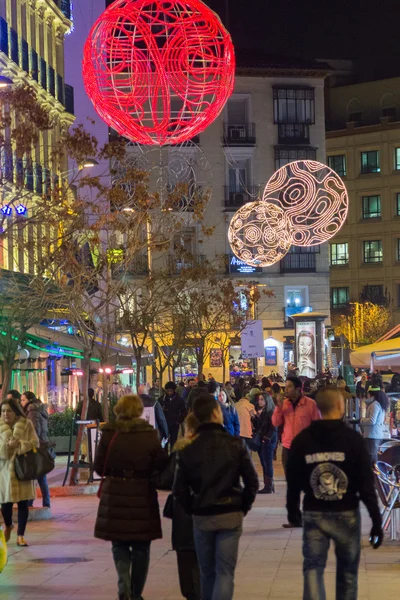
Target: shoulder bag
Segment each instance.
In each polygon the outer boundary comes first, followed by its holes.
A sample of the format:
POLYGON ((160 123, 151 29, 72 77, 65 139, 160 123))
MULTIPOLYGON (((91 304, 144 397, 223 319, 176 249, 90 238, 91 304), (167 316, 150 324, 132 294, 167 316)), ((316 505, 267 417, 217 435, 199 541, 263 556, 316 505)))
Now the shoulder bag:
POLYGON ((54 459, 53 459, 48 451, 46 447, 41 447, 37 448, 34 448, 26 453, 15 457, 14 466, 17 479, 21 481, 39 479, 53 470, 55 465, 54 459))

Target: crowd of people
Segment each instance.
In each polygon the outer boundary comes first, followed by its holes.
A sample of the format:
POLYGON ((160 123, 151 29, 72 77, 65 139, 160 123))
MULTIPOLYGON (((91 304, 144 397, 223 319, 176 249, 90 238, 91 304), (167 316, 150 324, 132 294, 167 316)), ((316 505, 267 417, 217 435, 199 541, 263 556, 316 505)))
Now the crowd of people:
MULTIPOLYGON (((162 536, 157 489, 170 491, 164 510, 164 516, 172 519, 172 547, 176 552, 181 594, 188 600, 232 600, 235 571, 244 518, 251 509, 257 494, 275 493, 274 468, 278 444, 281 444, 281 459, 287 482, 287 528, 303 528, 304 582, 304 600, 322 600, 325 596, 323 576, 330 540, 334 541, 337 559, 337 597, 351 600, 357 598, 357 578, 360 555, 360 500, 366 505, 372 521, 371 543, 375 549, 382 543, 381 517, 374 485, 372 466, 383 438, 388 402, 381 378, 375 375, 369 381, 361 377, 358 391, 366 405, 365 414, 358 422, 365 440, 344 421, 349 392, 343 379, 319 386, 307 395, 302 378, 292 375, 283 383, 263 378, 238 379, 223 385, 211 377, 206 381, 189 380, 182 390, 171 380, 160 390, 159 382, 140 386, 138 395, 127 395, 119 399, 114 409, 114 418, 103 425, 94 468, 102 478, 95 537, 112 542, 112 553, 118 576, 119 600, 141 600, 148 572, 151 542, 162 536), (253 461, 256 452, 259 456, 263 477, 261 486, 253 461), (303 509, 299 505, 302 491, 304 495, 303 509)), ((13 530, 12 513, 13 503, 18 505, 17 545, 26 547, 25 532, 29 509, 35 495, 34 481, 20 481, 15 477, 14 458, 42 444, 49 446, 47 407, 29 391, 21 395, 12 389, 1 404, 0 433, 0 500, 7 542, 13 530)), ((99 404, 89 389, 89 410, 93 419, 100 420, 99 404)), ((51 506, 47 481, 44 477, 39 480, 44 506, 51 506)))

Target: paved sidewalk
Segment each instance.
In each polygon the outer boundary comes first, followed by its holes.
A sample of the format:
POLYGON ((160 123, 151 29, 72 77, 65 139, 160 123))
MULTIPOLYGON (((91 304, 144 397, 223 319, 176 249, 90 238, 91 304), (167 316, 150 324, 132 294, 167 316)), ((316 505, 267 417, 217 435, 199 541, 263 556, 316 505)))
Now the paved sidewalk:
MULTIPOLYGON (((74 497, 53 499, 53 520, 48 522, 29 523, 26 537, 31 545, 25 549, 16 548, 14 535, 9 546, 10 560, 0 577, 0 600, 36 600, 113 600, 117 597, 115 573, 109 544, 93 539, 93 527, 98 501, 96 497, 74 497)), ((241 541, 239 562, 237 570, 235 600, 286 600, 302 598, 301 545, 301 530, 283 530, 281 526, 285 519, 285 484, 278 472, 277 493, 270 496, 258 496, 253 509, 245 520, 244 534, 241 541)), ((400 544, 387 543, 377 552, 369 548, 366 534, 361 562, 359 600, 398 600, 400 591, 400 544)), ((178 584, 175 553, 170 550, 170 521, 164 519, 164 539, 152 544, 151 568, 144 596, 145 600, 181 600, 178 584)), ((328 600, 335 599, 334 555, 332 551, 326 576, 328 600)), ((368 517, 364 517, 364 530, 367 535, 370 525, 368 517)), ((162 504, 166 497, 164 493, 159 495, 162 504)))

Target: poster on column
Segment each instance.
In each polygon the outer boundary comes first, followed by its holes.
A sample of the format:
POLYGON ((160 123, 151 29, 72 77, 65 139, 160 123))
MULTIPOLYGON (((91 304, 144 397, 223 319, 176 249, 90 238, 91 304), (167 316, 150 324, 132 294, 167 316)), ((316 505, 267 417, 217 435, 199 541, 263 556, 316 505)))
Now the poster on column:
POLYGON ((262 358, 264 355, 264 342, 262 320, 254 320, 247 324, 241 334, 241 350, 243 359, 258 358, 262 358))
POLYGON ((316 377, 317 373, 316 342, 316 323, 313 321, 298 321, 296 324, 296 336, 297 358, 297 367, 299 370, 299 376, 312 379, 316 377))
POLYGON ((267 346, 265 349, 265 365, 268 366, 276 366, 277 364, 277 347, 275 346, 267 346))

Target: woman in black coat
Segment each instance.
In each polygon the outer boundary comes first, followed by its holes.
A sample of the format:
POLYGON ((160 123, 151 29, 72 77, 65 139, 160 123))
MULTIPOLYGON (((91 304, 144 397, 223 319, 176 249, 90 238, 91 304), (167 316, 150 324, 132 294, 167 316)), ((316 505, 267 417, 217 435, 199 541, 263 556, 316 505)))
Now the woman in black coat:
POLYGON ((256 409, 256 415, 253 419, 253 424, 255 429, 260 435, 261 446, 258 453, 263 470, 264 482, 264 488, 259 491, 260 494, 267 494, 274 493, 275 489, 274 484, 274 474, 273 463, 274 453, 277 443, 277 430, 272 423, 272 417, 275 406, 271 397, 268 393, 264 393, 257 396, 255 407, 256 409))
MULTIPOLYGON (((192 516, 186 512, 182 506, 170 496, 169 502, 171 502, 172 514, 164 515, 172 518, 172 548, 177 552, 177 560, 180 585, 182 596, 188 600, 200 600, 200 574, 194 542, 193 533, 193 523, 192 516)), ((192 412, 185 420, 185 429, 186 433, 185 437, 178 440, 175 445, 171 454, 167 468, 156 478, 155 483, 159 489, 164 489, 171 490, 173 485, 176 463, 177 453, 191 443, 195 435, 197 422, 192 412)))
POLYGON ((151 541, 162 537, 157 491, 152 481, 157 472, 162 470, 167 466, 168 458, 162 447, 156 430, 141 417, 144 405, 138 395, 129 395, 120 398, 114 410, 117 419, 102 426, 102 434, 95 459, 94 470, 101 475, 106 475, 103 482, 95 529, 95 537, 112 542, 112 552, 118 576, 119 600, 140 599, 146 580, 149 566, 151 541))

